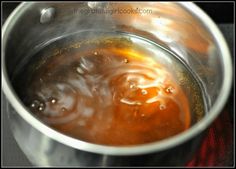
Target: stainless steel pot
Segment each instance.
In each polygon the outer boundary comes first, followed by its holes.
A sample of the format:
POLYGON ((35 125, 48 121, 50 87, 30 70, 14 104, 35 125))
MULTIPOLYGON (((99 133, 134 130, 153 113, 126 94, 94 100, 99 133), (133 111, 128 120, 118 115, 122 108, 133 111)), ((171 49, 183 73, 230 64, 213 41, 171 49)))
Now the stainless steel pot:
POLYGON ((43 166, 106 166, 110 165, 119 166, 139 165, 143 166, 172 165, 184 165, 191 157, 197 148, 201 139, 201 135, 219 114, 227 99, 231 87, 232 73, 230 54, 224 39, 221 33, 213 22, 202 10, 192 3, 170 3, 166 2, 124 3, 94 2, 81 2, 79 3, 22 3, 12 13, 5 23, 2 29, 2 87, 4 92, 12 106, 9 116, 11 127, 15 138, 21 148, 33 164, 43 166), (69 137, 54 130, 42 123, 33 116, 23 104, 15 92, 11 80, 18 64, 25 61, 33 52, 39 49, 42 45, 50 43, 62 36, 84 30, 94 30, 121 31, 140 36, 149 39, 162 45, 176 53, 186 62, 198 79, 203 87, 204 95, 208 109, 205 117, 186 131, 170 138, 161 141, 143 145, 120 147, 96 145, 69 137))

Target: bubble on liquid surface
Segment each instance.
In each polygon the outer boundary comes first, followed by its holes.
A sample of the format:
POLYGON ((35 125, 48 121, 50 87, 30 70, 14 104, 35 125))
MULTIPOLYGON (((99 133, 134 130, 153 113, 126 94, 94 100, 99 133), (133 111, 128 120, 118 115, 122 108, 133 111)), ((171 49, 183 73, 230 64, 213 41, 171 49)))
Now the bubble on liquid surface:
POLYGON ((174 93, 175 90, 174 89, 172 86, 168 86, 170 87, 167 87, 165 91, 170 94, 174 93))
POLYGON ((55 104, 57 101, 58 100, 54 98, 50 98, 50 102, 53 104, 55 104))
POLYGON ((128 59, 124 59, 123 61, 124 63, 128 63, 130 61, 128 59))
POLYGON ((147 90, 143 89, 141 91, 142 95, 146 95, 148 93, 147 90))
POLYGON ((137 85, 135 83, 131 83, 129 87, 131 88, 129 89, 137 89, 137 85))
POLYGON ((40 102, 38 100, 34 100, 31 104, 30 107, 33 108, 37 108, 39 106, 40 102))
POLYGON ((62 107, 61 110, 63 112, 67 111, 68 110, 64 107, 62 107))
POLYGON ((165 110, 166 109, 166 105, 164 104, 160 104, 159 109, 161 110, 165 110))
POLYGON ((40 106, 38 109, 39 111, 43 111, 44 109, 44 108, 40 106))
POLYGON ((33 102, 31 105, 32 108, 35 108, 36 106, 35 102, 34 104, 33 102))
POLYGON ((45 104, 44 103, 40 103, 38 109, 39 111, 43 111, 45 108, 45 104))

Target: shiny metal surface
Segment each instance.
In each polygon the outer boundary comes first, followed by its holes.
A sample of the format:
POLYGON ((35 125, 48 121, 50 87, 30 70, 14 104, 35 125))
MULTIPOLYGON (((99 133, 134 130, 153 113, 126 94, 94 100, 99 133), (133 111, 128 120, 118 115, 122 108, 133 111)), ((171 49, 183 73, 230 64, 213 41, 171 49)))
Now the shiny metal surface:
POLYGON ((53 19, 55 15, 55 9, 51 7, 44 9, 41 11, 40 22, 40 23, 45 24, 43 23, 48 23, 53 20, 53 19))
POLYGON ((206 129, 209 125, 217 116, 225 103, 229 93, 231 84, 232 74, 231 62, 229 52, 222 34, 208 16, 192 3, 160 3, 156 2, 138 3, 109 3, 101 5, 105 9, 128 9, 133 8, 148 9, 152 11, 151 13, 139 13, 127 14, 113 13, 112 15, 97 13, 93 13, 90 9, 88 3, 23 3, 14 11, 3 26, 2 39, 3 44, 2 49, 2 73, 3 89, 8 99, 16 111, 11 111, 10 118, 13 133, 20 146, 32 163, 37 165, 52 166, 64 165, 86 166, 129 165, 181 165, 189 159, 199 143, 200 137, 195 137, 206 129), (43 44, 48 43, 63 35, 79 31, 85 29, 100 29, 110 31, 122 31, 144 37, 158 43, 175 52, 185 61, 201 82, 204 89, 209 111, 206 117, 187 131, 168 139, 158 142, 140 146, 124 147, 101 146, 80 141, 62 134, 46 126, 29 113, 27 109, 22 103, 15 93, 10 80, 15 70, 16 65, 21 61, 25 59, 43 44), (40 10, 52 7, 56 9, 56 15, 53 21, 49 24, 40 24, 40 10))

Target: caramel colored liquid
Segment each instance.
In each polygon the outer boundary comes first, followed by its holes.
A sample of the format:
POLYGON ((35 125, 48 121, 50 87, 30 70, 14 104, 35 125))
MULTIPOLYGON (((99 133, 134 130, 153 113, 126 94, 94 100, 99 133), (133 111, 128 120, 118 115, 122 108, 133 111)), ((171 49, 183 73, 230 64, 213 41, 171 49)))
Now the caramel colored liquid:
MULTIPOLYGON (((175 73, 174 67, 179 64, 166 54, 160 50, 157 53, 147 49, 153 45, 148 46, 142 40, 133 38, 115 37, 110 37, 102 37, 83 41, 79 43, 75 43, 67 47, 57 51, 51 56, 41 61, 33 72, 28 81, 26 91, 22 97, 26 98, 25 103, 36 116, 44 122, 59 131, 76 138, 93 143, 109 145, 131 145, 142 144, 161 140, 179 133, 189 128, 193 120, 191 117, 191 101, 181 85, 180 81, 181 77, 175 73)), ((203 106, 200 106, 198 113, 203 114, 203 106)))

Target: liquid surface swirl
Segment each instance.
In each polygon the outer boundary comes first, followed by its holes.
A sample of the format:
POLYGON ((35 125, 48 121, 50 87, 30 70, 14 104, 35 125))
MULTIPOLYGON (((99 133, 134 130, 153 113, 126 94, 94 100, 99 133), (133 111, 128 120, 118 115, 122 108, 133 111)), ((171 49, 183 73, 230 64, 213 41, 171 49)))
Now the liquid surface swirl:
POLYGON ((28 86, 24 95, 25 99, 25 103, 34 114, 44 122, 59 131, 76 138, 93 143, 109 145, 129 145, 142 144, 161 140, 179 133, 189 128, 191 124, 191 106, 188 96, 182 88, 178 79, 171 69, 176 62, 171 60, 169 56, 159 52, 161 56, 147 48, 150 46, 143 46, 145 42, 135 43, 135 40, 119 37, 107 37, 90 40, 86 40, 57 52, 41 62, 28 81, 28 86), (155 57, 163 60, 167 59, 165 64, 158 61, 155 57))

